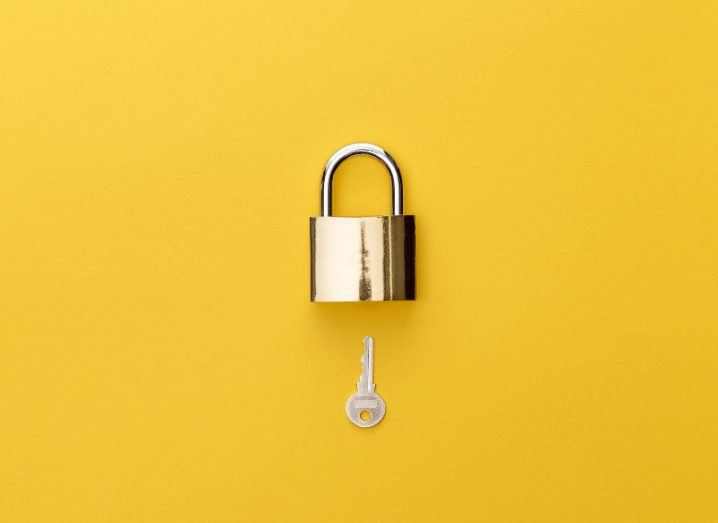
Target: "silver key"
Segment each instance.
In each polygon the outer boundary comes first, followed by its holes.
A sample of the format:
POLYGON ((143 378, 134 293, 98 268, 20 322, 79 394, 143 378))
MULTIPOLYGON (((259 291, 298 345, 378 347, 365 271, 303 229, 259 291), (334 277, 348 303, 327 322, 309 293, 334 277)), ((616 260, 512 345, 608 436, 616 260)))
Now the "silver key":
POLYGON ((374 341, 371 336, 364 337, 364 352, 361 361, 363 371, 357 384, 358 392, 354 393, 348 400, 346 406, 346 412, 351 422, 360 427, 371 427, 379 423, 384 417, 386 408, 383 399, 374 391, 375 385, 373 382, 373 359, 374 341))

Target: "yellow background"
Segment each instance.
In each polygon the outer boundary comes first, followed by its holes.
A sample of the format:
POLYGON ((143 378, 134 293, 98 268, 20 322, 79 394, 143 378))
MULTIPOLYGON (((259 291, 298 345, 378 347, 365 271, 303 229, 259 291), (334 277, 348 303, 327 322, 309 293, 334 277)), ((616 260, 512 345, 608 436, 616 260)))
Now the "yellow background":
MULTIPOLYGON (((445 521, 716 521, 718 484, 717 181, 718 6, 711 0, 699 1, 306 2, 5 0, 0 17, 0 516, 3 522, 445 521), (318 214, 320 169, 333 150, 352 141, 374 141, 393 153, 404 173, 407 212, 417 216, 419 300, 413 303, 313 304, 309 302, 308 216, 318 214), (343 407, 360 373, 361 340, 367 333, 376 336, 376 386, 387 402, 387 418, 373 430, 358 429, 347 421, 343 407)), ((390 180, 377 161, 357 157, 341 167, 335 188, 337 214, 386 213, 390 180)))

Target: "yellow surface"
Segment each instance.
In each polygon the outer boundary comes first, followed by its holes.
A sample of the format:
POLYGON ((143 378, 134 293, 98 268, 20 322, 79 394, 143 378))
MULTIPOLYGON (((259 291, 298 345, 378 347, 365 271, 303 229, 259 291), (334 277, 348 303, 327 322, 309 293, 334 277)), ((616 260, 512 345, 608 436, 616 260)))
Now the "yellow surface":
MULTIPOLYGON (((0 522, 448 521, 717 521, 718 226, 718 34, 716 2, 641 1, 353 2, 119 1, 115 2, 11 0, 3 2, 0 32, 0 522), (335 148, 357 140, 376 142, 395 155, 405 175, 407 212, 417 215, 419 300, 414 303, 323 305, 309 303, 308 217, 318 212, 320 168, 335 148), (377 339, 376 381, 389 409, 385 420, 372 431, 350 425, 343 409, 358 377, 361 338, 370 333, 377 339)), ((337 176, 337 213, 383 213, 389 209, 388 177, 371 158, 349 160, 337 176)))

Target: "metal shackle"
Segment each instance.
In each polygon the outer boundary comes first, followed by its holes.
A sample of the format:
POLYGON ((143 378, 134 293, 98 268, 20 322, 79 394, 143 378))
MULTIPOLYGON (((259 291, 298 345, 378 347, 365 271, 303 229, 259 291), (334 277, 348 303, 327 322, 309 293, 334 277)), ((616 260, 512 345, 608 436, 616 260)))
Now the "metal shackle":
POLYGON ((362 154, 372 156, 380 160, 388 170, 391 176, 392 190, 392 215, 403 215, 403 187, 400 171, 394 159, 383 149, 375 145, 367 143, 354 143, 341 148, 330 157, 325 166, 323 173, 321 185, 321 216, 326 217, 332 216, 332 187, 334 174, 341 162, 352 156, 362 154))

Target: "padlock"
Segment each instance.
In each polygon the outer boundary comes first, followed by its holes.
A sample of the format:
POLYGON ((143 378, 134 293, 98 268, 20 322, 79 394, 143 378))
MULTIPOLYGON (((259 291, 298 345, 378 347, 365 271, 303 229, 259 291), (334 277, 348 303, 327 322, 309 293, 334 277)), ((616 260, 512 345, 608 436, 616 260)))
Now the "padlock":
POLYGON ((389 301, 415 299, 415 216, 403 214, 403 189, 400 171, 392 157, 380 147, 365 143, 355 143, 342 148, 329 158, 324 170, 321 186, 321 217, 310 217, 311 273, 311 301, 318 302, 389 301), (359 154, 369 155, 381 160, 391 174, 392 190, 392 216, 337 217, 332 216, 332 185, 335 172, 341 162, 350 157, 359 154))

